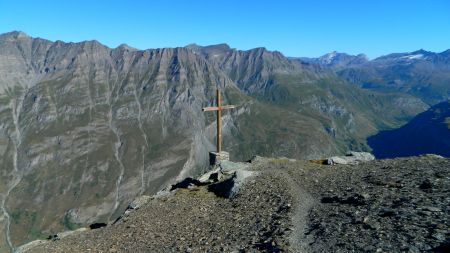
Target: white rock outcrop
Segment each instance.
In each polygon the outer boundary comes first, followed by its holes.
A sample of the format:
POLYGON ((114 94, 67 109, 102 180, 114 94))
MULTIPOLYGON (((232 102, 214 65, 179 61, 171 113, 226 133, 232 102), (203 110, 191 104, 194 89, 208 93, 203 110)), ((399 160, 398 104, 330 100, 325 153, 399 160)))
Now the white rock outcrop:
POLYGON ((375 159, 374 155, 370 153, 366 152, 358 152, 350 151, 344 156, 334 156, 327 159, 327 165, 346 164, 355 165, 364 162, 370 161, 375 159))

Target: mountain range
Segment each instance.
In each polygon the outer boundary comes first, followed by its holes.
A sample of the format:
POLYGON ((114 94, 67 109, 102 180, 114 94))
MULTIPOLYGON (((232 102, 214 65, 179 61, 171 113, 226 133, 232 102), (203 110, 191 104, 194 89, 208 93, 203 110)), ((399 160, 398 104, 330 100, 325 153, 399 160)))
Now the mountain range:
POLYGON ((369 60, 366 56, 362 54, 354 56, 343 53, 334 52, 318 58, 309 59, 307 58, 300 58, 300 60, 325 66, 332 68, 342 78, 363 88, 384 92, 400 92, 412 95, 431 105, 447 99, 450 95, 450 49, 440 53, 430 52, 422 49, 413 52, 405 53, 395 53, 369 60))
POLYGON ((369 61, 366 57, 334 54, 322 59, 288 58, 279 52, 258 48, 245 51, 231 48, 225 44, 202 46, 192 44, 185 47, 138 50, 126 45, 110 48, 96 41, 73 43, 33 38, 20 31, 0 35, 0 184, 2 219, 0 251, 7 251, 25 242, 67 229, 72 229, 92 223, 114 221, 133 198, 141 194, 154 194, 176 180, 203 172, 207 168, 208 151, 214 150, 215 118, 212 114, 204 114, 200 108, 214 103, 215 90, 220 88, 225 102, 239 106, 223 116, 224 134, 224 147, 234 160, 245 160, 256 154, 268 156, 284 156, 301 159, 315 159, 352 150, 371 150, 366 139, 380 131, 399 127, 434 104, 449 98, 450 52, 437 54, 428 52, 390 55, 369 61))

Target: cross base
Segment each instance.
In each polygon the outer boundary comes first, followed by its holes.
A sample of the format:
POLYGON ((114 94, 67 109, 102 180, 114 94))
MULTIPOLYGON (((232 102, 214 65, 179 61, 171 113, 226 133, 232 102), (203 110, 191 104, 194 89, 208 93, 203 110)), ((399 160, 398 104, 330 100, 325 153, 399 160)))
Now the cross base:
POLYGON ((210 165, 212 166, 217 165, 221 162, 219 161, 229 161, 229 153, 225 151, 220 151, 222 152, 209 152, 209 157, 210 165))

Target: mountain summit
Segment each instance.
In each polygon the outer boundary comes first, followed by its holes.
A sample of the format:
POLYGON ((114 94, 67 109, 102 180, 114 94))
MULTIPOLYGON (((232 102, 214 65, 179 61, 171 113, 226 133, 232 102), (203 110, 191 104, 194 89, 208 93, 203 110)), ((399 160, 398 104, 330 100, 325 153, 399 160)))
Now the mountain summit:
POLYGON ((416 251, 447 252, 450 245, 447 239, 450 235, 446 225, 450 222, 450 216, 445 212, 450 204, 447 191, 450 184, 450 160, 433 156, 424 156, 399 159, 372 161, 355 165, 340 165, 331 167, 283 158, 255 158, 249 163, 222 162, 218 168, 196 179, 190 178, 153 197, 141 197, 135 200, 125 214, 114 224, 100 229, 77 231, 68 236, 61 234, 48 241, 36 241, 21 248, 23 253, 58 252, 209 252, 348 252, 381 251, 385 252, 416 251))
POLYGON ((362 54, 355 55, 351 55, 344 53, 339 53, 335 51, 332 52, 324 55, 318 58, 299 58, 303 61, 316 64, 323 65, 328 67, 339 68, 347 67, 353 65, 363 64, 369 61, 368 57, 366 55, 362 54))

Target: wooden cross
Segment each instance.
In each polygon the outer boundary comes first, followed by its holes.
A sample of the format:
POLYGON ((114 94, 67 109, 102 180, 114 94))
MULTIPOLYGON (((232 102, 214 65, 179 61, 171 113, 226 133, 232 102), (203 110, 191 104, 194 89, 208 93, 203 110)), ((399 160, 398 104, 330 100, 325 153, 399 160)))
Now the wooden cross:
POLYGON ((217 153, 220 154, 221 150, 222 131, 221 126, 222 125, 221 118, 221 110, 235 108, 235 106, 233 105, 226 105, 222 106, 221 103, 221 96, 220 91, 218 88, 216 92, 217 106, 215 107, 206 107, 201 110, 204 111, 218 111, 216 112, 217 118, 217 145, 216 143, 217 149, 217 153))

